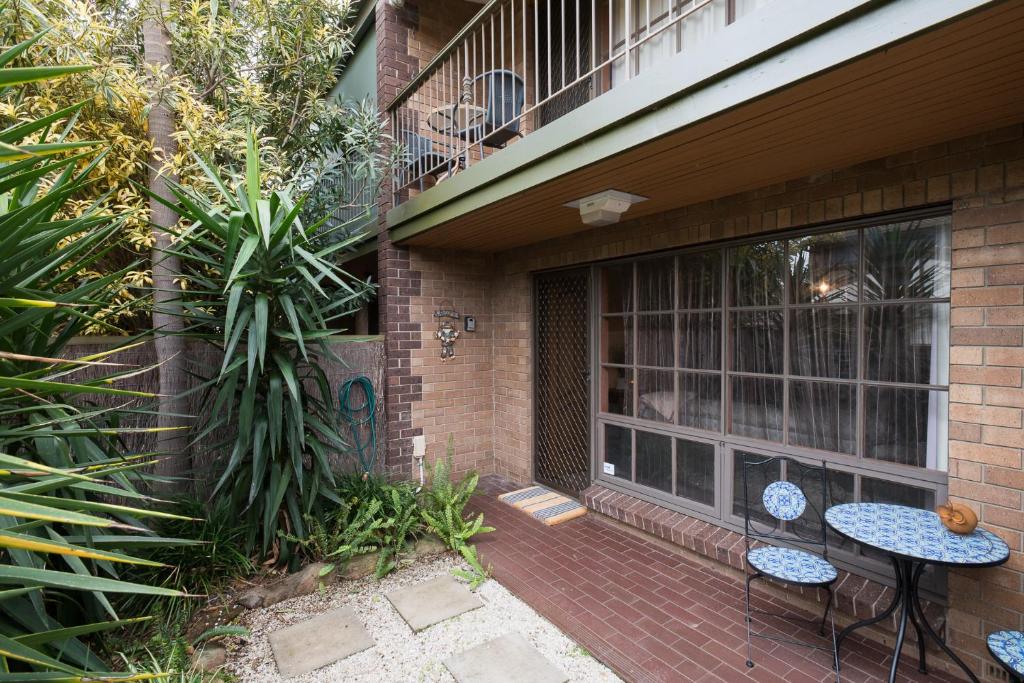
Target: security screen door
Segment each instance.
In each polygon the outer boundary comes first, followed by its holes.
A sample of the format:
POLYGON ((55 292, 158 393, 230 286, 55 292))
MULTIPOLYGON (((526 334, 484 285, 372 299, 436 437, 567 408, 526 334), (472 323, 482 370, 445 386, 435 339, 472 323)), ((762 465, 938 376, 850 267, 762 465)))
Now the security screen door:
POLYGON ((576 495, 590 484, 590 404, 589 350, 590 346, 590 270, 585 268, 538 274, 534 281, 535 343, 535 424, 534 479, 540 483, 576 495))

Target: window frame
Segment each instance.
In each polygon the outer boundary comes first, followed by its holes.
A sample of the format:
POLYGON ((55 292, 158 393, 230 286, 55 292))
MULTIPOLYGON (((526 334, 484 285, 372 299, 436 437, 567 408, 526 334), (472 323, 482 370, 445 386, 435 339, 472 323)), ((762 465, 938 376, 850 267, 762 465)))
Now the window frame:
MULTIPOLYGON (((930 218, 951 218, 951 206, 944 205, 915 210, 886 213, 733 239, 713 241, 661 252, 638 254, 591 264, 594 289, 591 325, 596 325, 591 344, 591 376, 598 380, 591 383, 592 463, 595 482, 679 512, 742 533, 743 517, 732 514, 734 451, 789 456, 809 463, 825 461, 830 468, 854 473, 854 500, 859 499, 862 477, 897 482, 934 492, 936 504, 948 495, 948 472, 864 457, 866 387, 875 386, 940 390, 947 394, 945 420, 948 426, 948 355, 945 386, 868 380, 864 363, 866 306, 924 303, 951 306, 949 290, 941 298, 869 301, 864 298, 864 235, 867 228, 930 218), (730 251, 738 246, 839 232, 858 229, 857 302, 790 303, 790 248, 784 251, 782 303, 777 306, 733 306, 730 297, 730 251), (677 438, 710 443, 715 448, 714 501, 713 507, 655 489, 616 477, 602 474, 605 423, 631 429, 632 461, 635 475, 636 430, 672 435, 672 478, 675 491, 677 438), (675 421, 660 423, 639 419, 639 370, 649 366, 639 366, 639 317, 644 314, 658 314, 666 311, 640 311, 638 266, 646 261, 673 258, 673 365, 655 369, 673 373, 675 421), (856 371, 850 379, 793 375, 790 366, 790 312, 795 309, 856 308, 856 371), (856 449, 853 455, 788 444, 790 385, 793 380, 856 386, 856 449), (781 376, 730 371, 732 335, 730 316, 736 311, 779 310, 783 314, 784 366, 781 376), (731 382, 734 376, 769 377, 783 382, 783 443, 730 434, 731 382), (601 362, 602 281, 599 270, 605 266, 632 263, 632 310, 610 315, 631 318, 632 363, 618 364, 601 362), (719 252, 720 301, 714 309, 679 309, 679 257, 714 250, 719 252), (719 374, 720 380, 719 428, 717 432, 679 425, 679 373, 719 374), (680 367, 680 315, 694 312, 719 313, 720 345, 719 369, 711 371, 680 367), (618 367, 634 373, 631 389, 632 416, 601 412, 603 367, 618 367)), ((861 554, 859 546, 851 552, 829 546, 838 563, 877 580, 892 581, 889 564, 861 554)), ((948 464, 948 432, 945 437, 948 464)))

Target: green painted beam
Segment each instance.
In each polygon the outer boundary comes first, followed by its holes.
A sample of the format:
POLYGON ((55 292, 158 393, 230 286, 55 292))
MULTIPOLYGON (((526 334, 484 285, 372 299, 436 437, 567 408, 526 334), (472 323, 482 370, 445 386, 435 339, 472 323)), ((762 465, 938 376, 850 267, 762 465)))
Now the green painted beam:
POLYGON ((682 129, 956 19, 1000 0, 902 0, 886 3, 875 0, 790 0, 770 5, 715 34, 712 49, 684 52, 601 96, 388 212, 386 219, 393 241, 404 240, 485 206, 682 129))

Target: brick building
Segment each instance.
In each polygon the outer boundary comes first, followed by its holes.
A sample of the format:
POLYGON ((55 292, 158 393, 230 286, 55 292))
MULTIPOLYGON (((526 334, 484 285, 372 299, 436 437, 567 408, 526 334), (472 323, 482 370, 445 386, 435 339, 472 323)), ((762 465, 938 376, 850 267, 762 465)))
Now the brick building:
MULTIPOLYGON (((398 477, 414 473, 414 439, 424 437, 428 460, 441 456, 453 434, 457 467, 570 490, 595 510, 723 565, 743 568, 736 463, 745 454, 785 454, 829 464, 832 501, 885 501, 930 508, 948 498, 969 503, 1011 549, 1010 561, 998 568, 934 574, 927 587, 950 644, 979 674, 988 671, 983 635, 997 628, 1024 628, 1022 427, 1024 335, 1024 3, 977 0, 860 0, 554 1, 382 0, 364 7, 364 25, 373 25, 378 105, 409 154, 379 204, 379 230, 360 253, 376 255, 381 330, 387 345, 387 468, 398 477), (441 360, 439 310, 457 311, 454 358, 441 360)), ((839 606, 846 615, 872 615, 887 598, 889 569, 880 559, 838 542, 839 606)))

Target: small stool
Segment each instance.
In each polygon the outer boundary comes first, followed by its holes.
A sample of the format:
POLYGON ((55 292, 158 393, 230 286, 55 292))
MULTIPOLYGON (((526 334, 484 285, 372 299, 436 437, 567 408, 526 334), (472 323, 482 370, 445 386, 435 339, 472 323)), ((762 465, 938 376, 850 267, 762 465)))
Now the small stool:
POLYGON ((1011 680, 1018 681, 1024 681, 1024 634, 1020 631, 999 631, 988 634, 987 643, 990 654, 1011 676, 1011 680))

